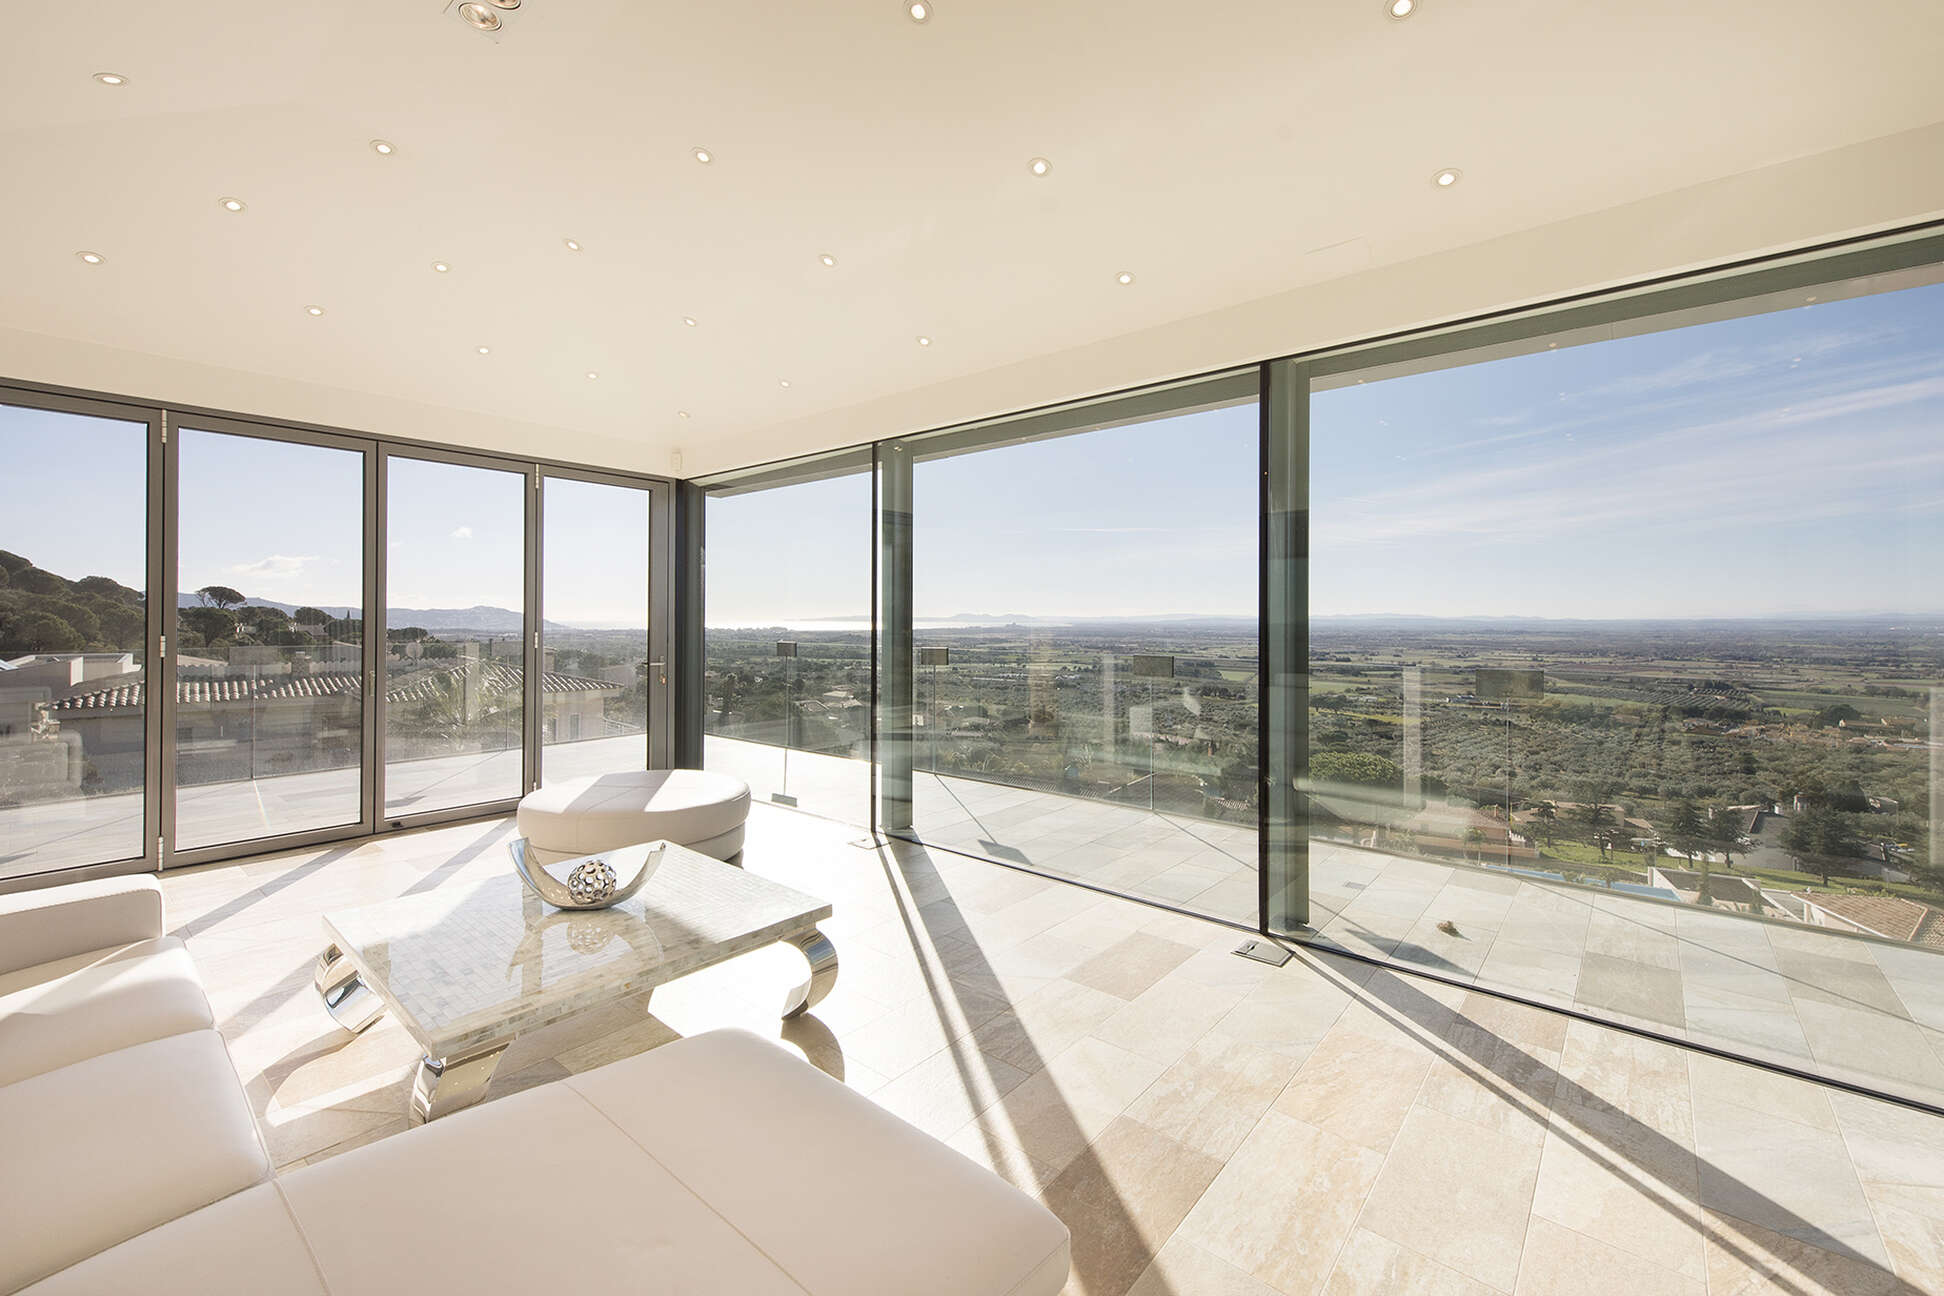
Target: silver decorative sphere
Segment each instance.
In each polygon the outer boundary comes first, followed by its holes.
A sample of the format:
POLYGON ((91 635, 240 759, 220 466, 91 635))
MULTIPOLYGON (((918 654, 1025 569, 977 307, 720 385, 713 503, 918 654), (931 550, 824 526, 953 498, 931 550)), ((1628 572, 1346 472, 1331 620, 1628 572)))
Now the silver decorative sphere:
POLYGON ((611 867, 602 859, 588 859, 575 867, 568 876, 568 886, 574 901, 584 905, 595 905, 607 900, 614 895, 617 883, 617 876, 611 867))

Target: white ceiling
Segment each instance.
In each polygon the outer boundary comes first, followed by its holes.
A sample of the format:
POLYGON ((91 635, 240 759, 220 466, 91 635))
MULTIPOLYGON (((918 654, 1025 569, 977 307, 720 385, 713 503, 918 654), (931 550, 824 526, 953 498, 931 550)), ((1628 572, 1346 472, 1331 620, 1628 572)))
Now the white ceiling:
MULTIPOLYGON (((675 446, 693 470, 920 427, 852 426, 845 416, 907 393, 899 408, 931 424, 985 412, 979 377, 1361 271, 1395 264, 1944 121, 1944 6, 1667 0, 1426 0, 1407 22, 1387 19, 1382 1, 938 0, 932 22, 911 23, 900 0, 767 0, 648 4, 637 0, 528 0, 495 40, 470 31, 437 0, 270 4, 261 0, 12 5, 0 54, 1 327, 179 364, 128 363, 91 384, 147 397, 220 403, 202 392, 239 393, 255 412, 328 422, 368 409, 373 431, 463 439, 666 472, 675 446), (1464 173, 1448 191, 1430 181, 1446 165, 1464 173)), ((0 348, 0 377, 50 380, 25 344, 0 348)))

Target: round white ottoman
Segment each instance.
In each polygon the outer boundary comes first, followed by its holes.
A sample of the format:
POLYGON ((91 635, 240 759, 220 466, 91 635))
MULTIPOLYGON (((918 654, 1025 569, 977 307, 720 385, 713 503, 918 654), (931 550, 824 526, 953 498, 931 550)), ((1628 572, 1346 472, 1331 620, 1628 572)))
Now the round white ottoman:
POLYGON ((553 784, 524 796, 517 807, 517 826, 535 860, 543 864, 655 840, 668 840, 725 861, 741 851, 750 798, 749 786, 738 778, 710 771, 676 769, 625 771, 553 784))

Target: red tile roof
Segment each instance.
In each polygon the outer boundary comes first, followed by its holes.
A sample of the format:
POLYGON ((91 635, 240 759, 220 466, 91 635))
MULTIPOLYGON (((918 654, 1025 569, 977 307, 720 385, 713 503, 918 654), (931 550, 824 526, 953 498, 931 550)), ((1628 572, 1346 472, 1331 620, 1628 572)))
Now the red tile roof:
MULTIPOLYGON (((232 677, 178 679, 177 702, 185 707, 361 696, 361 680, 357 672, 325 671, 304 675, 281 675, 264 678, 232 677)), ((145 702, 145 682, 123 682, 51 702, 48 709, 58 716, 74 717, 86 713, 141 708, 145 702)), ((434 696, 437 685, 470 668, 466 662, 414 672, 391 684, 385 692, 388 702, 419 700, 434 696)), ((549 695, 616 690, 621 686, 603 681, 551 671, 542 673, 542 693, 549 695)), ((522 667, 495 661, 476 664, 484 688, 516 693, 522 688, 522 667)))
POLYGON ((1882 937, 1944 950, 1944 910, 1902 897, 1836 893, 1801 892, 1798 897, 1850 923, 1882 937))

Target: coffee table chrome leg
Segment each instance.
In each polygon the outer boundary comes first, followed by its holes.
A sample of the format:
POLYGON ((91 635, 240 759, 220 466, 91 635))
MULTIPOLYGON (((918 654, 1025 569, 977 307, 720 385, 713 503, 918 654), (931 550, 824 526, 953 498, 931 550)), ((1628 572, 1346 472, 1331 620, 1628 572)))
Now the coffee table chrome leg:
POLYGON ((415 1076, 410 1115, 414 1123, 421 1124, 474 1104, 483 1098, 500 1059, 509 1043, 500 1043, 468 1055, 439 1059, 423 1056, 415 1076))
POLYGON ((314 986, 328 1012, 338 1024, 355 1034, 361 1032, 381 1017, 386 1009, 382 999, 365 985, 356 967, 334 943, 319 954, 313 978, 314 986))
POLYGON ((791 990, 786 998, 783 1014, 785 1018, 795 1017, 810 1009, 825 998, 836 983, 839 967, 836 950, 828 938, 816 928, 785 939, 799 949, 809 962, 809 978, 791 990))

